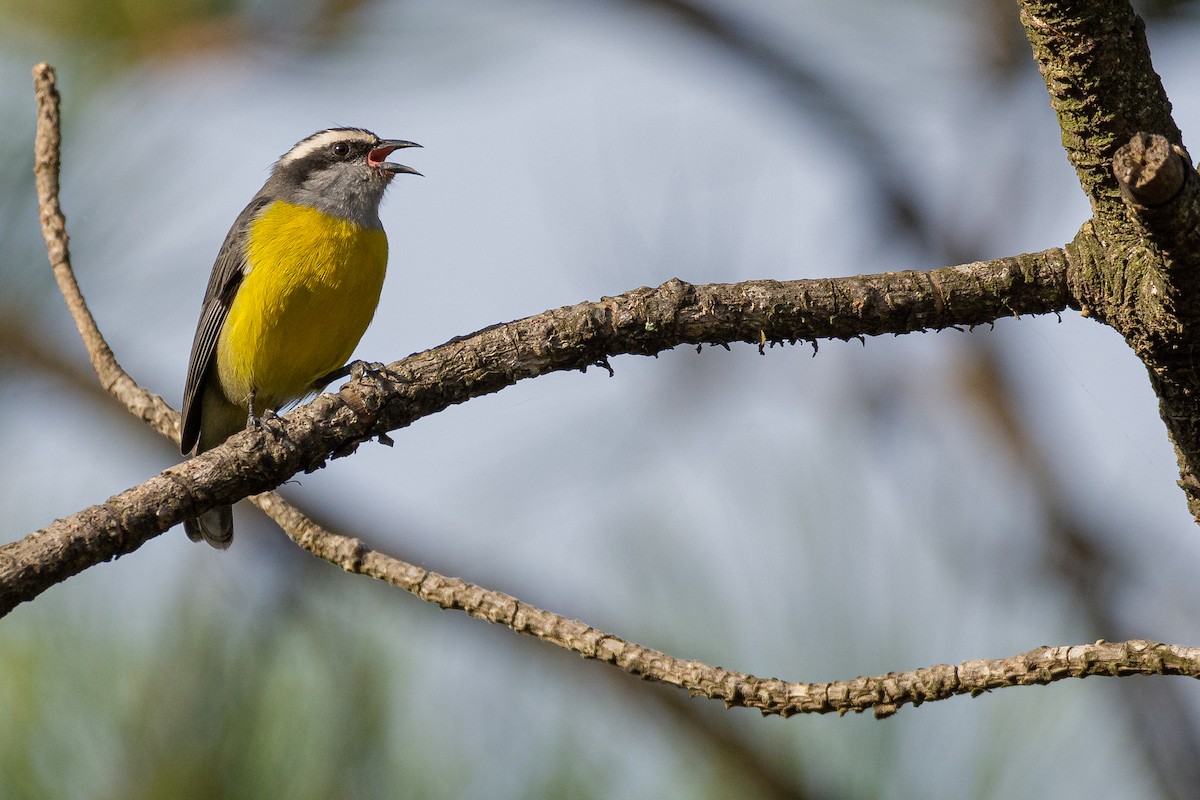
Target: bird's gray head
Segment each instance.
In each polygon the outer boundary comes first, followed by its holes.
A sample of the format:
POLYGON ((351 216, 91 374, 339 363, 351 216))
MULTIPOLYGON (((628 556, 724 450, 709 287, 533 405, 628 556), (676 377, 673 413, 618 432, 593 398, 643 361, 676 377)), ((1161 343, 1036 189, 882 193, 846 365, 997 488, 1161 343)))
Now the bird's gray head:
POLYGON ((272 198, 316 208, 324 212, 370 227, 380 227, 378 208, 389 182, 399 173, 420 174, 410 167, 385 160, 394 150, 420 146, 404 140, 385 140, 367 130, 355 128, 331 128, 316 133, 300 141, 277 161, 263 192, 272 198))

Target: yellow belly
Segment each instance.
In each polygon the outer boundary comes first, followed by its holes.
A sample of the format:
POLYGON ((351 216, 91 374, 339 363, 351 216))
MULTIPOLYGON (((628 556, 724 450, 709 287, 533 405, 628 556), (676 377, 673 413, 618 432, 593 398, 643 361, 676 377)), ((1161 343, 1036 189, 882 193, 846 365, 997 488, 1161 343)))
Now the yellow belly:
POLYGON ((387 241, 383 229, 366 228, 306 207, 276 201, 253 222, 246 253, 249 270, 235 296, 217 343, 217 374, 224 394, 233 402, 243 405, 252 390, 256 395, 256 412, 278 407, 307 393, 315 380, 346 363, 374 315, 386 271, 387 241))

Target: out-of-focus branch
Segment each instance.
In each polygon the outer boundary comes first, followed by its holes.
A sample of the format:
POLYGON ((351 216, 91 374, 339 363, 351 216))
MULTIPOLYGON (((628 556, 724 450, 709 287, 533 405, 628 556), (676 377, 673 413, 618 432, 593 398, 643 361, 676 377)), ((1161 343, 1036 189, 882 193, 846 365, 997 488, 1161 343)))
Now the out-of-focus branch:
POLYGON ((665 13, 680 26, 724 50, 741 62, 752 66, 782 89, 787 95, 791 105, 798 109, 808 109, 853 158, 854 165, 875 182, 888 221, 914 238, 929 243, 925 238, 929 232, 898 163, 890 157, 890 148, 861 114, 848 104, 845 93, 832 86, 814 69, 797 58, 795 53, 784 51, 754 32, 725 9, 685 0, 627 0, 632 4, 665 13))

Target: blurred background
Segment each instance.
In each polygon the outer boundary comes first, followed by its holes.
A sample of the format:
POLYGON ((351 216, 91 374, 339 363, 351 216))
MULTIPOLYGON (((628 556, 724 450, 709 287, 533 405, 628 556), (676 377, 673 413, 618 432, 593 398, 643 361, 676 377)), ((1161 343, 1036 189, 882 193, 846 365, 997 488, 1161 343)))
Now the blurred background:
MULTIPOLYGON (((1062 245, 1089 215, 1011 1, 490 1, 468 0, 9 0, 0 7, 0 237, 0 501, 6 542, 150 477, 179 456, 99 391, 46 265, 32 187, 33 63, 55 64, 64 100, 63 198, 79 282, 120 361, 142 384, 179 406, 193 328, 212 261, 230 223, 293 142, 328 125, 355 125, 425 144, 404 159, 428 177, 396 180, 382 211, 393 253, 383 300, 357 355, 386 362, 491 324, 677 277, 696 283, 805 278, 931 267, 1062 245)), ((1144 370, 1115 332, 1072 313, 949 332, 768 349, 739 346, 614 359, 615 373, 554 374, 444 412, 286 486, 285 494, 331 526, 423 566, 495 588, 650 647, 759 675, 817 682, 1020 652, 1039 645, 1137 637, 1194 645, 1200 640, 1199 540, 1144 370)), ((242 505, 237 546, 225 553, 190 544, 177 528, 117 562, 88 570, 0 620, 0 794, 7 798, 366 797, 563 798, 617 797, 992 798, 1029 796, 1192 797, 1200 778, 1200 688, 1176 678, 1073 681, 903 709, 895 716, 765 718, 667 690, 316 562, 242 505)), ((1142 3, 1155 62, 1185 133, 1200 126, 1198 3, 1142 3)))

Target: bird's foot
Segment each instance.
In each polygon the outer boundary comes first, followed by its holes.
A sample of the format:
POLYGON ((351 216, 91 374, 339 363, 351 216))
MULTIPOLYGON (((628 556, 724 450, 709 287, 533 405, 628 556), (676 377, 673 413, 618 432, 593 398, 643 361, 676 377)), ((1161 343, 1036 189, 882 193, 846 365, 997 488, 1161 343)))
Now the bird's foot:
POLYGON ((318 393, 324 390, 329 384, 348 377, 359 381, 365 377, 378 378, 388 371, 386 365, 380 362, 369 362, 361 360, 355 360, 344 366, 330 372, 314 381, 311 390, 318 393))
POLYGON ((361 380, 365 377, 377 378, 383 375, 387 370, 386 365, 380 362, 369 362, 361 360, 356 360, 347 365, 350 371, 350 376, 356 380, 361 380))

